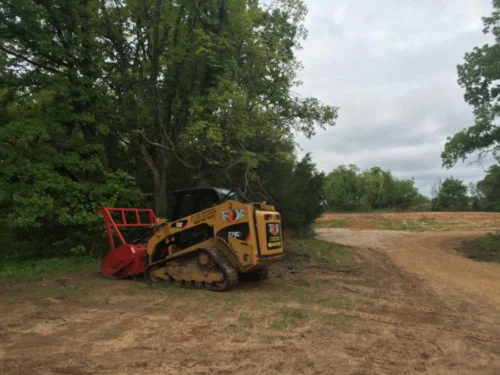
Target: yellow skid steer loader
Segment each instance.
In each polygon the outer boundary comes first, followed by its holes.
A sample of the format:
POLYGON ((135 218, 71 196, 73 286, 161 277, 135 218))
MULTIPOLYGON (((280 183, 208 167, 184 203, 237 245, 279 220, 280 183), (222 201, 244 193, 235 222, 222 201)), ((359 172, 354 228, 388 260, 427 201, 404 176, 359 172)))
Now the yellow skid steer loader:
POLYGON ((157 218, 151 210, 130 208, 103 208, 99 211, 104 217, 110 246, 110 250, 101 263, 102 273, 108 277, 119 278, 142 275, 149 284, 162 280, 174 282, 186 287, 220 291, 228 290, 239 282, 240 275, 261 279, 266 277, 269 265, 282 259, 283 252, 281 218, 275 207, 264 202, 249 202, 235 191, 219 188, 192 188, 174 192, 175 204, 172 220, 157 218), (120 229, 128 227, 145 228, 140 234, 129 240, 125 239, 120 229), (116 236, 121 244, 115 246, 116 236), (150 238, 143 240, 148 233, 150 238))

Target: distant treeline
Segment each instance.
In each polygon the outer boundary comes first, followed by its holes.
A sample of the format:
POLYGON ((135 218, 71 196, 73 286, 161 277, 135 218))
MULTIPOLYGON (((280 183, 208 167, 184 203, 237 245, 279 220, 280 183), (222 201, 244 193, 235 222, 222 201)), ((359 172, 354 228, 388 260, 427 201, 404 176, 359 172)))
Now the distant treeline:
POLYGON ((484 179, 480 181, 475 185, 471 185, 469 189, 472 197, 472 205, 474 210, 500 212, 500 165, 497 164, 490 167, 484 179))
POLYGON ((414 179, 399 179, 393 176, 390 171, 385 171, 376 166, 361 172, 357 166, 351 164, 347 166, 341 165, 335 169, 324 178, 323 192, 324 196, 323 204, 326 211, 359 212, 382 210, 405 211, 487 211, 500 212, 500 165, 490 167, 484 179, 475 184, 471 183, 468 187, 462 180, 451 177, 444 179, 438 178, 431 188, 431 198, 422 195, 414 183, 414 179))
POLYGON ((351 164, 347 166, 343 165, 338 167, 326 176, 324 186, 325 204, 326 210, 341 211, 363 211, 391 209, 396 210, 423 209, 425 206, 430 207, 428 198, 420 194, 412 179, 398 179, 394 177, 390 171, 385 171, 378 167, 374 167, 362 172, 356 165, 351 164))
POLYGON ((438 211, 467 211, 465 210, 479 211, 500 212, 500 165, 495 165, 490 167, 484 179, 475 184, 471 183, 468 187, 460 180, 452 178, 448 178, 443 181, 440 179, 436 180, 432 188, 432 209, 438 211))

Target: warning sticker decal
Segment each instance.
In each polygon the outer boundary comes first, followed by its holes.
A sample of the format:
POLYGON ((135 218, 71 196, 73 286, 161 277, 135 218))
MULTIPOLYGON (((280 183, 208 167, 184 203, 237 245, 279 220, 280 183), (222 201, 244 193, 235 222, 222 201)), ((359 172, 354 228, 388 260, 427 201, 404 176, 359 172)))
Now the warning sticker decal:
POLYGON ((267 241, 267 246, 269 250, 280 248, 281 248, 281 241, 280 224, 272 223, 268 223, 267 225, 266 223, 267 229, 266 233, 267 241))

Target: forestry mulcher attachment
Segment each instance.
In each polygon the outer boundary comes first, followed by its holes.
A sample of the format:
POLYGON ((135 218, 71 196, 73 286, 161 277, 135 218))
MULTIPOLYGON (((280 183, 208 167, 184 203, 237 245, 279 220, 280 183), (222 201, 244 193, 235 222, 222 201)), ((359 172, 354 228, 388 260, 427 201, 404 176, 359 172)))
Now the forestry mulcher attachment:
POLYGON ((105 276, 113 278, 123 278, 133 276, 142 276, 149 284, 164 280, 177 283, 185 287, 205 289, 215 291, 224 291, 236 285, 241 274, 256 279, 266 278, 269 265, 282 259, 283 255, 282 235, 280 215, 273 206, 266 203, 249 202, 236 192, 219 188, 196 188, 176 191, 174 197, 176 202, 171 221, 156 217, 150 209, 120 208, 103 208, 97 212, 104 216, 110 250, 101 263, 101 271, 105 276), (127 241, 121 232, 124 228, 135 228, 141 231, 127 241), (115 246, 115 238, 121 243, 115 246))

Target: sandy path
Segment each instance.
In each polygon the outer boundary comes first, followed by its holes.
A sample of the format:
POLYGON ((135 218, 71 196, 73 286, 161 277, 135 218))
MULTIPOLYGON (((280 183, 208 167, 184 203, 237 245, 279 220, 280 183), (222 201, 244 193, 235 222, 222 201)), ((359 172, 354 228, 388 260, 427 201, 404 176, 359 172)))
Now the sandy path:
POLYGON ((318 231, 320 238, 337 242, 347 246, 354 246, 377 251, 388 256, 394 264, 409 273, 414 274, 431 284, 433 288, 438 294, 463 301, 474 303, 482 303, 496 309, 500 308, 500 264, 477 262, 465 258, 452 249, 462 241, 483 235, 485 232, 440 232, 414 233, 371 230, 333 229, 322 229, 318 231))

